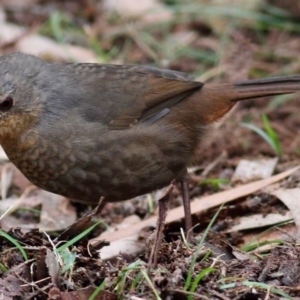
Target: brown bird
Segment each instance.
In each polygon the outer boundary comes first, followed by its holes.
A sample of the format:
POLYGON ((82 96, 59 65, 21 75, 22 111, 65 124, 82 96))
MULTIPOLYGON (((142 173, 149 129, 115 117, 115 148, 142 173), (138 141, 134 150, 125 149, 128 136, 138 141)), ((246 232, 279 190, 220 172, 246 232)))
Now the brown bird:
MULTIPOLYGON (((193 164, 197 150, 201 145, 202 138, 209 126, 227 113, 237 101, 266 96, 290 93, 300 90, 300 75, 231 83, 211 83, 205 84, 195 81, 185 73, 140 66, 97 64, 63 64, 46 62, 36 57, 20 53, 13 53, 0 57, 0 142, 9 158, 32 183, 45 190, 65 196, 79 202, 97 204, 100 197, 105 197, 105 201, 111 202, 124 200, 138 196, 166 186, 174 180, 180 181, 184 189, 184 205, 188 216, 189 203, 186 182, 186 169, 193 164)), ((187 217, 187 227, 191 227, 190 217, 187 217)))

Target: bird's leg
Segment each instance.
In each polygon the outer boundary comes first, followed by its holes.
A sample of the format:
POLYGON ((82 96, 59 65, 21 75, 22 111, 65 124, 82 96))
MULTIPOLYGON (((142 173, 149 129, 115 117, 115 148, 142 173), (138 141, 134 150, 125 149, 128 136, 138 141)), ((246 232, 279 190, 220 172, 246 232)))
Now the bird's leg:
POLYGON ((189 193, 189 179, 187 171, 178 181, 180 182, 182 193, 183 203, 185 219, 185 228, 187 236, 187 239, 188 243, 191 239, 192 231, 192 219, 190 202, 189 193))
POLYGON ((149 266, 154 268, 157 266, 157 262, 158 254, 162 240, 162 236, 166 218, 168 209, 168 203, 172 195, 172 190, 173 192, 174 185, 173 181, 172 181, 166 192, 166 193, 158 202, 158 214, 157 223, 154 240, 150 255, 148 262, 149 266))
POLYGON ((99 215, 102 211, 106 204, 105 197, 101 196, 103 197, 100 197, 97 207, 92 211, 94 212, 92 212, 94 216, 99 215))

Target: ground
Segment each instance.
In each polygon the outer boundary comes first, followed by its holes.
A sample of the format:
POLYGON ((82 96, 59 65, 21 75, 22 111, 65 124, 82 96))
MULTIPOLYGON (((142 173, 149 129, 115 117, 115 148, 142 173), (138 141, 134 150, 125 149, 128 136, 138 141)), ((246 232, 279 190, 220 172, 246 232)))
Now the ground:
MULTIPOLYGON (((147 264, 153 240, 152 230, 157 216, 157 201, 165 191, 160 191, 124 202, 108 204, 99 216, 82 217, 93 210, 91 206, 74 204, 69 201, 33 188, 1 154, 1 192, 0 271, 0 299, 267 299, 296 299, 300 298, 299 227, 299 187, 300 172, 294 168, 300 164, 299 107, 299 94, 246 101, 240 104, 208 134, 199 153, 195 168, 190 170, 190 195, 192 200, 194 233, 192 241, 187 243, 183 230, 181 202, 180 189, 176 186, 172 197, 157 266, 151 269, 147 264), (245 180, 233 174, 243 159, 260 163, 262 159, 275 162, 270 174, 263 179, 264 167, 258 167, 258 178, 245 180), (122 242, 116 246, 118 254, 102 260, 98 257, 109 243, 114 244, 130 234, 132 249, 127 251, 122 242), (263 130, 275 146, 271 147, 258 129, 263 130), (242 124, 251 124, 252 130, 242 124)), ((18 51, 31 53, 52 61, 68 61, 142 64, 187 72, 203 82, 234 81, 300 73, 298 3, 286 7, 283 1, 236 1, 234 6, 231 1, 140 1, 41 1, 35 0, 11 1, 1 3, 0 50, 2 54, 18 51)))

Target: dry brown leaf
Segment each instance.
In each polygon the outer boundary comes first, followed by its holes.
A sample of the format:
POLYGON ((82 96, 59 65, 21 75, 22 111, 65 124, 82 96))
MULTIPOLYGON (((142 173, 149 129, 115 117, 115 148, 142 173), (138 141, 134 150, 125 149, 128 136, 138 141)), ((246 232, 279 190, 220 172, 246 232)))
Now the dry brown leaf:
POLYGON ((11 163, 6 163, 3 167, 1 171, 1 195, 2 199, 6 199, 8 190, 10 187, 11 186, 14 172, 14 165, 11 163))
POLYGON ((268 226, 270 226, 293 219, 293 216, 291 212, 288 212, 284 215, 272 213, 265 215, 261 214, 257 214, 249 216, 239 218, 239 224, 233 226, 228 230, 225 232, 232 232, 251 229, 268 226))
POLYGON ((271 194, 277 197, 287 206, 291 213, 295 222, 297 230, 297 237, 300 237, 300 188, 296 188, 292 189, 278 189, 271 194))
MULTIPOLYGON (((131 255, 135 255, 141 252, 145 247, 145 243, 142 244, 138 242, 139 235, 138 233, 131 236, 111 242, 109 246, 103 247, 100 252, 100 256, 102 260, 107 260, 117 256, 120 253, 126 253, 131 255)), ((125 230, 129 227, 139 223, 141 220, 137 215, 133 215, 123 219, 122 223, 113 228, 110 228, 107 230, 112 232, 116 230, 125 230)))
POLYGON ((16 44, 16 49, 19 51, 37 56, 50 57, 57 61, 68 61, 73 60, 77 62, 101 62, 96 57, 96 55, 90 50, 82 47, 70 45, 62 45, 57 43, 51 39, 38 35, 29 35, 20 39, 16 44))
POLYGON ((41 213, 40 222, 38 226, 41 231, 57 231, 65 229, 76 221, 76 212, 69 199, 56 194, 50 193, 45 191, 41 191, 41 196, 43 200, 42 205, 42 209, 41 213))
POLYGON ((0 211, 4 212, 9 209, 10 209, 9 213, 11 213, 21 207, 28 208, 32 208, 37 206, 41 204, 42 203, 42 199, 39 195, 41 190, 37 190, 34 186, 30 186, 35 189, 35 191, 34 195, 28 196, 28 194, 30 194, 25 191, 18 199, 14 196, 0 201, 0 211))
POLYGON ((24 28, 23 27, 11 24, 4 23, 0 23, 0 44, 8 44, 20 38, 25 34, 27 30, 24 28))
POLYGON ((9 160, 6 154, 1 146, 0 147, 0 160, 5 160, 3 161, 9 160))
POLYGON ((59 279, 60 273, 60 267, 56 257, 52 251, 48 249, 47 249, 45 262, 48 268, 48 271, 51 278, 51 282, 53 283, 55 287, 60 287, 60 277, 59 279))
POLYGON ((233 176, 232 181, 233 182, 242 182, 244 183, 252 181, 270 177, 273 173, 277 164, 278 160, 277 156, 276 158, 264 159, 257 160, 253 161, 247 160, 241 160, 238 165, 233 176))
MULTIPOLYGON (((10 216, 6 216, 2 218, 2 215, 1 218, 1 228, 2 230, 7 232, 8 231, 12 228, 22 227, 22 230, 25 231, 26 231, 26 229, 24 230, 23 224, 21 224, 20 219, 10 216)), ((31 228, 35 228, 35 225, 34 227, 31 228)), ((31 229, 30 227, 29 229, 31 229)))
POLYGON ((49 38, 40 35, 34 34, 29 34, 29 31, 27 29, 20 26, 4 23, 0 23, 0 44, 8 44, 15 41, 15 46, 16 50, 22 52, 38 56, 51 57, 57 61, 70 61, 72 60, 78 62, 101 62, 97 58, 93 51, 86 48, 66 44, 62 45, 57 43, 53 40, 49 38))
POLYGON ((6 300, 11 300, 16 298, 14 297, 20 296, 21 286, 22 283, 20 279, 13 275, 9 275, 4 279, 0 279, 0 295, 1 299, 6 300))
MULTIPOLYGON (((277 228, 270 231, 266 231, 258 235, 257 233, 252 233, 244 234, 243 237, 243 243, 237 246, 241 247, 250 243, 252 244, 266 241, 279 240, 290 242, 292 242, 295 240, 296 232, 296 228, 294 224, 287 224, 289 225, 281 226, 279 231, 277 228)), ((269 245, 264 245, 267 246, 269 245)))
POLYGON ((40 220, 39 224, 34 223, 26 224, 21 223, 23 219, 16 219, 11 217, 5 216, 2 221, 2 226, 9 227, 19 227, 26 230, 35 228, 39 228, 43 231, 57 231, 62 230, 74 223, 76 220, 76 212, 69 199, 63 197, 37 188, 31 185, 30 188, 21 195, 21 197, 16 199, 10 198, 0 201, 0 211, 4 212, 9 209, 9 213, 11 213, 20 207, 29 208, 37 207, 38 205, 42 205, 40 220))
MULTIPOLYGON (((14 186, 18 188, 22 191, 23 191, 31 185, 32 185, 29 181, 19 170, 15 165, 9 162, 5 163, 1 169, 1 193, 2 201, 5 201, 7 197, 7 193, 10 187, 14 186)), ((3 204, 4 203, 0 204, 2 209, 3 209, 3 204)))

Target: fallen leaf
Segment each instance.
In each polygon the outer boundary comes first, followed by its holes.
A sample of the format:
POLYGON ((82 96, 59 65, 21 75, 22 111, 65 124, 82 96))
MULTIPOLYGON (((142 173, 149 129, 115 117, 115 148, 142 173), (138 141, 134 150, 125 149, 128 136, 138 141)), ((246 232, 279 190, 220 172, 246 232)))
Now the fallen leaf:
POLYGON ((16 40, 21 37, 25 34, 27 30, 23 27, 11 24, 5 23, 0 23, 1 30, 0 31, 0 44, 8 44, 16 40))
MULTIPOLYGON (((279 231, 277 228, 270 230, 257 234, 251 233, 247 233, 243 235, 243 243, 239 244, 238 247, 242 247, 249 244, 257 244, 261 242, 268 241, 276 240, 280 240, 288 242, 292 242, 295 240, 296 232, 296 228, 294 224, 287 224, 289 225, 281 226, 279 231)), ((270 249, 270 245, 265 245, 261 247, 260 246, 260 250, 256 250, 259 252, 262 249, 270 249)), ((271 245, 271 248, 275 246, 271 245)))
POLYGON ((287 206, 291 213, 295 222, 297 230, 297 237, 300 237, 300 188, 295 188, 293 189, 279 189, 273 192, 272 195, 276 196, 278 198, 287 206))
POLYGON ((16 277, 12 275, 8 275, 5 279, 0 279, 0 295, 1 299, 6 300, 11 299, 15 299, 16 296, 20 296, 21 286, 22 282, 16 277))
POLYGON ((231 232, 244 230, 251 229, 273 225, 293 219, 293 216, 291 212, 288 212, 284 215, 272 213, 265 215, 261 214, 257 214, 249 216, 239 218, 239 224, 235 225, 234 225, 228 230, 225 231, 227 232, 231 232))
POLYGON ((275 168, 278 161, 278 158, 274 158, 270 159, 264 159, 252 161, 248 160, 241 160, 238 165, 233 176, 232 181, 233 182, 240 182, 244 183, 252 181, 266 178, 270 177, 273 173, 275 168))
POLYGON ((5 152, 1 146, 0 147, 0 160, 7 160, 8 161, 9 160, 5 152))
MULTIPOLYGON (((102 260, 107 260, 117 256, 121 253, 126 253, 132 255, 136 255, 141 252, 142 252, 145 247, 145 243, 141 243, 138 241, 139 237, 139 234, 135 234, 130 236, 111 242, 109 246, 103 247, 100 252, 100 256, 102 260)), ((125 230, 129 227, 139 223, 142 220, 136 215, 132 215, 123 219, 122 223, 112 228, 107 229, 112 232, 116 230, 125 230)))
POLYGON ((90 50, 82 47, 64 44, 64 45, 59 44, 49 38, 34 34, 35 35, 28 35, 20 39, 16 44, 16 49, 19 51, 37 56, 48 57, 53 57, 54 60, 59 61, 70 61, 72 60, 76 62, 101 62, 97 58, 95 54, 90 50))
POLYGON ((9 188, 11 187, 14 170, 14 167, 12 163, 6 163, 3 167, 1 171, 1 195, 2 199, 6 199, 7 193, 9 188))
POLYGON ((57 231, 65 229, 76 221, 76 212, 70 200, 62 196, 41 190, 40 196, 43 200, 42 205, 42 209, 40 218, 40 222, 38 226, 41 231, 57 231))
POLYGON ((54 286, 59 288, 60 286, 60 267, 56 257, 52 251, 48 249, 47 249, 45 262, 48 268, 48 271, 51 278, 51 282, 55 285, 54 286))

